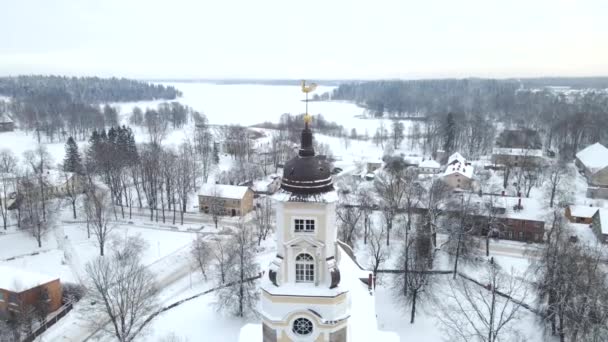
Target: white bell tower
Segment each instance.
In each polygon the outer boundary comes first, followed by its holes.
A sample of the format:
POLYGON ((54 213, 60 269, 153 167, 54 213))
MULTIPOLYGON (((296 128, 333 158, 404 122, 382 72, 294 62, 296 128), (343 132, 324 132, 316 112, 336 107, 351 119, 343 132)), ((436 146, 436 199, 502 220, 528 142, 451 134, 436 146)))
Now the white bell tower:
MULTIPOLYGON (((310 341, 345 342, 350 340, 348 322, 350 315, 350 298, 348 289, 340 285, 339 257, 335 219, 337 195, 333 187, 330 165, 323 156, 316 156, 313 147, 313 135, 309 126, 311 119, 307 113, 305 119, 305 126, 302 132, 300 151, 296 157, 287 162, 284 168, 281 189, 273 198, 276 202, 276 231, 277 254, 270 266, 267 278, 262 281, 261 311, 263 318, 263 342, 302 341, 310 341)), ((303 81, 302 88, 306 94, 314 89, 314 84, 307 87, 303 81)))

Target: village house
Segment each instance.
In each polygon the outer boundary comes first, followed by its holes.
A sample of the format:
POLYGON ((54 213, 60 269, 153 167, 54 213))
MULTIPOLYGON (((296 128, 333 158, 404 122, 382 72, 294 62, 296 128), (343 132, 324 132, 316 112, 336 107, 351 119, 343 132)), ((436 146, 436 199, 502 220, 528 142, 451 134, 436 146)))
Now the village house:
POLYGON ((5 266, 0 266, 0 319, 6 319, 10 317, 11 313, 17 313, 26 308, 31 308, 42 307, 49 313, 58 310, 62 304, 62 286, 59 278, 5 266))
POLYGON ((4 113, 5 114, 0 114, 0 132, 4 132, 13 131, 14 129, 14 122, 8 114, 4 113))
MULTIPOLYGON (((529 198, 498 196, 494 198, 492 211, 496 218, 494 223, 496 231, 491 236, 503 239, 526 242, 542 242, 544 238, 544 211, 541 204, 535 199, 529 198)), ((474 222, 478 227, 479 234, 484 236, 488 233, 487 220, 489 214, 478 211, 474 218, 474 222)), ((480 198, 476 201, 480 203, 484 200, 480 198)))
POLYGON ((519 129, 517 130, 506 130, 502 131, 497 139, 495 148, 493 148, 491 160, 494 165, 505 165, 517 167, 520 166, 540 166, 544 163, 542 148, 542 143, 538 132, 530 129, 519 129))
POLYGON ((593 217, 599 208, 597 207, 588 206, 572 205, 568 205, 565 210, 565 215, 568 220, 573 223, 577 223, 592 224, 593 217))
POLYGON ((441 179, 453 189, 471 190, 473 186, 473 167, 460 153, 456 152, 448 158, 448 163, 441 179))
POLYGON ((79 193, 83 191, 82 181, 78 175, 74 173, 61 171, 59 170, 50 169, 45 171, 44 178, 45 183, 47 187, 47 193, 59 197, 64 196, 70 192, 79 193))
POLYGON ((221 208, 219 211, 221 215, 232 216, 242 216, 253 210, 253 205, 254 193, 249 186, 241 186, 221 184, 203 184, 198 195, 199 201, 199 211, 212 214, 214 206, 218 206, 221 208))
POLYGON ((594 198, 601 198, 608 199, 608 148, 599 143, 595 143, 578 152, 575 158, 575 163, 580 172, 584 175, 588 182, 587 197, 594 198))
POLYGON ((526 167, 541 166, 544 162, 542 150, 540 149, 511 148, 506 148, 494 147, 492 153, 491 160, 494 165, 507 165, 517 167, 526 167))
POLYGON ((368 173, 372 173, 377 170, 381 168, 383 164, 383 161, 381 160, 368 160, 366 163, 366 174, 368 173))
POLYGON ((599 240, 604 243, 608 243, 608 209, 600 208, 594 215, 592 221, 592 227, 599 240))
POLYGON ((441 168, 440 164, 436 161, 432 159, 426 159, 428 160, 424 160, 418 165, 418 169, 419 173, 424 174, 436 174, 440 172, 441 168))

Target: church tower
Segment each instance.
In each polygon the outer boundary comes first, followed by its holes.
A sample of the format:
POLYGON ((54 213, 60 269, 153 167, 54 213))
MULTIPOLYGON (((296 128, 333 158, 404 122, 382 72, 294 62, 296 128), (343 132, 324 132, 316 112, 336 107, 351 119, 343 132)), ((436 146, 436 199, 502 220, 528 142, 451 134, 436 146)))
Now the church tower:
MULTIPOLYGON (((325 157, 316 155, 313 146, 313 134, 310 127, 311 117, 306 113, 301 138, 301 147, 297 156, 287 162, 284 167, 281 189, 273 198, 276 203, 276 232, 277 254, 270 266, 267 277, 262 281, 261 312, 263 319, 263 342, 299 341, 332 342, 344 342, 350 340, 348 322, 350 315, 350 298, 348 289, 340 285, 339 256, 335 218, 336 203, 338 198, 334 189, 330 166, 325 157)), ((302 81, 302 90, 307 94, 314 89, 314 84, 307 86, 302 81)))

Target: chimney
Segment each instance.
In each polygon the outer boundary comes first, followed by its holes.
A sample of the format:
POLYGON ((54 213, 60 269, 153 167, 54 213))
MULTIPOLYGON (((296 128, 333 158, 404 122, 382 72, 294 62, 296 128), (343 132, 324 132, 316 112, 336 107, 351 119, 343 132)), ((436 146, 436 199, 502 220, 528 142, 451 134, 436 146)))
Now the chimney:
POLYGON ((372 291, 372 285, 373 277, 372 273, 369 273, 368 278, 368 290, 372 291))
POLYGON ((518 200, 518 208, 521 209, 522 207, 521 200, 522 202, 521 198, 521 196, 518 200))
POLYGON ((505 196, 505 192, 506 191, 502 190, 501 195, 502 196, 504 197, 505 196))

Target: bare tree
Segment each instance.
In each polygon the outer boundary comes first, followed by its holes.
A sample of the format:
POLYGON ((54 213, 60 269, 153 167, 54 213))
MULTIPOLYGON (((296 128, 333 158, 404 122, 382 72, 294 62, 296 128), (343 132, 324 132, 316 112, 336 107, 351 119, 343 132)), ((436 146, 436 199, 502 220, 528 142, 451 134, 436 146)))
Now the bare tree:
POLYGON ((345 206, 340 206, 336 211, 336 215, 338 219, 339 223, 339 232, 340 240, 352 247, 354 247, 354 244, 359 233, 359 221, 363 212, 357 207, 352 205, 347 205, 345 206))
POLYGON ((390 256, 390 249, 384 244, 385 235, 383 226, 379 231, 372 228, 369 233, 369 242, 367 245, 367 250, 370 256, 370 267, 373 272, 375 278, 379 269, 386 262, 390 256))
POLYGON ((8 174, 15 173, 18 165, 18 160, 16 156, 8 149, 0 150, 0 174, 8 174))
POLYGON ((367 244, 369 235, 371 230, 371 216, 373 212, 374 199, 372 193, 367 189, 362 189, 357 192, 357 202, 360 208, 361 214, 363 221, 363 234, 364 244, 367 244))
POLYGON ((183 224, 183 218, 187 208, 188 198, 194 189, 193 187, 195 175, 195 168, 192 156, 192 146, 186 142, 180 146, 176 161, 174 178, 177 196, 180 204, 180 223, 183 224))
POLYGON ((454 199, 447 205, 449 212, 446 219, 446 222, 443 227, 448 235, 448 241, 446 242, 448 246, 448 250, 452 255, 454 260, 453 277, 455 279, 458 272, 458 263, 463 258, 469 257, 474 252, 475 241, 473 238, 475 227, 473 220, 473 204, 471 201, 471 194, 462 193, 459 199, 454 199))
POLYGON ((226 281, 231 285, 220 288, 217 292, 217 305, 220 310, 229 310, 237 316, 242 317, 249 315, 255 315, 257 302, 259 298, 259 292, 253 281, 248 280, 258 275, 259 267, 255 260, 255 243, 253 237, 249 228, 240 223, 229 242, 229 251, 232 256, 228 269, 226 281))
POLYGON ((380 207, 386 223, 386 231, 387 245, 390 245, 390 234, 393 227, 393 222, 402 202, 404 194, 404 183, 401 177, 401 172, 399 171, 391 172, 393 171, 386 171, 378 174, 374 182, 374 186, 377 194, 380 198, 380 207))
POLYGON ((144 122, 145 120, 145 126, 148 132, 151 144, 155 146, 159 146, 166 137, 168 132, 169 122, 158 113, 158 111, 148 109, 145 113, 144 122))
POLYGON ((483 282, 487 286, 482 286, 463 278, 451 280, 446 292, 438 296, 438 304, 440 311, 436 316, 450 336, 450 340, 495 342, 505 340, 505 336, 508 332, 517 333, 513 327, 519 318, 519 313, 522 307, 521 303, 528 297, 524 282, 512 274, 506 274, 499 270, 497 265, 492 263, 487 266, 483 282), (511 300, 504 297, 515 298, 515 300, 511 300))
POLYGON ((430 284, 430 270, 432 267, 432 247, 429 233, 422 227, 418 227, 409 239, 405 239, 397 265, 405 265, 404 272, 396 276, 394 287, 395 294, 398 300, 411 305, 410 310, 410 323, 414 323, 416 312, 416 306, 424 296, 430 284))
POLYGON ((548 231, 546 244, 536 253, 532 269, 538 276, 538 294, 545 312, 544 319, 550 326, 552 335, 559 337, 560 341, 599 341, 608 339, 608 300, 605 295, 608 291, 608 280, 606 271, 601 266, 603 256, 602 247, 583 243, 573 243, 562 212, 556 209, 552 214, 551 225, 548 231))
POLYGON ((104 256, 105 248, 109 236, 113 228, 111 223, 113 206, 110 198, 110 194, 107 190, 94 186, 86 188, 83 209, 90 227, 97 241, 98 247, 99 245, 100 256, 104 256))
POLYGON ((46 216, 47 212, 46 207, 46 201, 48 196, 47 191, 47 184, 45 180, 45 170, 47 170, 51 162, 51 156, 45 146, 39 143, 35 150, 29 150, 24 152, 24 160, 31 167, 32 175, 36 175, 40 201, 42 208, 41 212, 43 221, 46 221, 46 216))
POLYGON ((0 216, 2 217, 4 230, 7 230, 7 228, 9 217, 9 200, 11 195, 16 195, 17 169, 18 160, 11 151, 7 149, 0 150, 0 216))
POLYGON ((570 167, 566 164, 561 162, 552 165, 546 169, 546 176, 545 176, 547 184, 545 188, 547 195, 549 199, 549 207, 553 208, 556 198, 561 200, 567 193, 570 187, 572 175, 572 171, 570 167))
POLYGON ((255 220, 257 228, 257 239, 258 247, 263 239, 264 241, 272 227, 273 212, 272 199, 268 196, 264 196, 259 199, 256 204, 255 211, 255 220))
POLYGON ((215 262, 214 269, 219 282, 222 284, 226 283, 227 275, 229 271, 232 264, 234 255, 230 254, 233 252, 229 248, 229 243, 224 238, 219 237, 214 240, 212 251, 212 255, 215 262))
POLYGON ((207 271, 212 258, 213 258, 212 248, 211 244, 204 240, 203 235, 197 235, 196 241, 193 241, 192 248, 191 252, 205 280, 207 280, 207 271))
POLYGON ((89 278, 89 292, 92 300, 96 302, 92 307, 97 316, 101 315, 110 321, 110 329, 103 319, 102 329, 112 334, 118 341, 125 342, 133 341, 137 335, 144 327, 148 316, 155 312, 157 306, 156 299, 158 291, 154 276, 141 262, 142 243, 131 238, 123 243, 107 257, 100 256, 86 265, 86 272, 89 278))
POLYGON ((72 207, 73 215, 74 220, 77 218, 76 203, 79 195, 82 194, 82 186, 80 182, 80 177, 76 174, 71 172, 63 171, 61 173, 62 180, 64 183, 64 190, 63 194, 66 199, 68 199, 72 207))
POLYGON ((211 190, 208 200, 207 205, 208 203, 208 208, 207 212, 211 215, 216 229, 218 228, 218 224, 221 218, 224 213, 224 201, 221 196, 222 196, 220 188, 215 185, 211 190))
POLYGON ((39 191, 39 182, 43 182, 43 188, 46 188, 45 183, 40 176, 36 175, 35 176, 28 172, 25 177, 21 180, 22 188, 20 209, 22 213, 21 216, 21 228, 29 230, 38 243, 38 247, 41 247, 43 238, 46 234, 51 226, 52 217, 51 212, 48 208, 47 199, 43 196, 44 192, 39 191))
POLYGON ((428 191, 425 194, 425 196, 422 200, 426 209, 424 217, 426 229, 431 233, 431 240, 434 248, 437 247, 437 230, 439 229, 440 219, 444 212, 443 206, 446 202, 449 194, 451 190, 447 184, 439 179, 433 179, 428 191))

